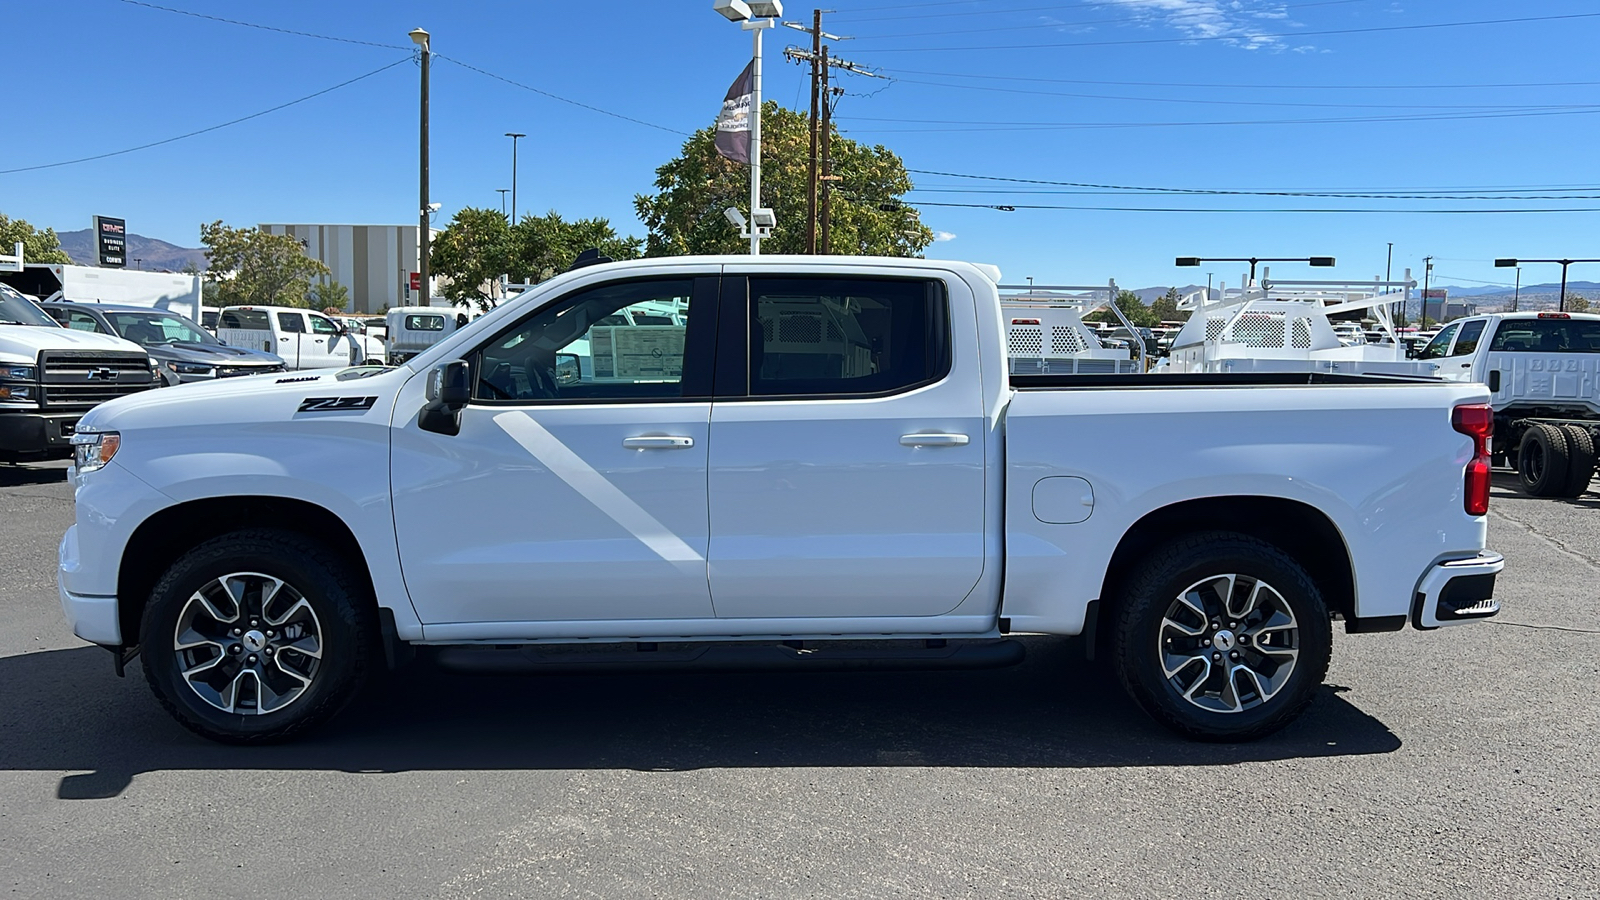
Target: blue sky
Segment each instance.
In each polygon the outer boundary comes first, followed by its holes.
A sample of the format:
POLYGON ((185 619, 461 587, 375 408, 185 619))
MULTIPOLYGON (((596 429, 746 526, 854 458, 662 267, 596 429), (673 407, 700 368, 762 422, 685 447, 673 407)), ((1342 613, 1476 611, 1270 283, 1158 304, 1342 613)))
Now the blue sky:
MULTIPOLYGON (((855 139, 888 145, 915 170, 1086 184, 1235 191, 1495 191, 1484 200, 1325 198, 1127 192, 916 174, 918 203, 1207 209, 1509 209, 1600 206, 1597 44, 1600 8, 1591 0, 1508 3, 1485 0, 942 0, 832 0, 824 29, 848 37, 833 52, 894 79, 844 78, 837 123, 855 139), (1534 187, 1594 198, 1506 200, 1534 187), (1567 16, 1487 25, 1432 25, 1567 16)), ((168 0, 158 5, 393 48, 307 37, 189 17, 122 0, 63 0, 8 8, 10 112, 0 171, 91 156, 206 128, 320 91, 407 57, 411 27, 427 27, 437 53, 552 94, 656 126, 595 113, 437 59, 433 71, 432 195, 447 217, 463 205, 496 207, 510 180, 510 131, 522 131, 519 183, 523 211, 608 216, 621 231, 643 234, 630 205, 691 130, 708 124, 749 53, 749 37, 698 0, 600 3, 261 0, 250 4, 168 0)), ((193 247, 201 221, 403 223, 415 218, 417 69, 408 61, 303 103, 189 139, 92 162, 0 175, 0 212, 66 231, 85 227, 94 213, 126 217, 132 231, 193 247)), ((1505 214, 1173 212, 926 206, 922 219, 944 237, 926 255, 999 263, 1010 280, 1151 285, 1239 279, 1239 264, 1175 269, 1173 256, 1338 256, 1340 277, 1380 275, 1392 240, 1395 273, 1435 255, 1435 280, 1463 285, 1510 280, 1494 256, 1597 256, 1597 213, 1505 214)), ((798 109, 806 102, 804 71, 778 54, 805 36, 782 28, 768 39, 767 98, 798 109)), ((1524 282, 1554 281, 1558 268, 1524 270, 1524 282)), ((788 4, 788 20, 809 23, 812 5, 788 4)), ((1277 265, 1279 277, 1328 273, 1277 265)), ((1572 275, 1600 281, 1600 265, 1572 275)))

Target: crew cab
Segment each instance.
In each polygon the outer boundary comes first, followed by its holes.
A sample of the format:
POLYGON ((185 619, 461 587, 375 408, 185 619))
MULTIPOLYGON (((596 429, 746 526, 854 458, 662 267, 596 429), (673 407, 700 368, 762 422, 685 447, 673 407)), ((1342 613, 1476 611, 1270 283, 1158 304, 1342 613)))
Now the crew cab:
POLYGON ((1020 634, 1073 636, 1114 666, 1131 696, 1158 721, 1196 739, 1245 740, 1276 730, 1308 705, 1329 664, 1334 620, 1351 632, 1430 630, 1496 615, 1493 587, 1503 559, 1485 549, 1490 413, 1483 385, 1320 374, 1009 376, 996 268, 911 259, 726 256, 639 260, 577 267, 519 295, 396 369, 364 368, 253 379, 107 403, 82 420, 75 473, 77 517, 60 545, 60 601, 76 635, 112 649, 118 670, 137 655, 159 700, 186 727, 222 742, 281 740, 332 716, 374 671, 423 651, 440 667, 494 671, 609 671, 616 668, 993 667, 1021 659, 1020 634), (673 328, 615 324, 619 311, 682 308, 673 328))
POLYGON ((79 417, 97 403, 154 387, 160 383, 147 354, 139 346, 112 335, 90 334, 62 328, 32 300, 6 285, 0 283, 0 462, 11 463, 66 458, 72 455, 71 443, 79 417))
POLYGON ((1435 360, 1442 378, 1487 385, 1495 415, 1495 433, 1492 451, 1497 462, 1514 464, 1525 492, 1537 496, 1576 497, 1586 491, 1596 471, 1596 444, 1600 442, 1600 315, 1559 312, 1519 312, 1472 316, 1445 325, 1420 353, 1419 358, 1435 360))
POLYGON ((275 354, 292 370, 335 368, 363 365, 384 365, 385 351, 381 341, 351 332, 342 324, 323 314, 299 308, 260 306, 225 307, 219 313, 216 337, 225 344, 275 354))

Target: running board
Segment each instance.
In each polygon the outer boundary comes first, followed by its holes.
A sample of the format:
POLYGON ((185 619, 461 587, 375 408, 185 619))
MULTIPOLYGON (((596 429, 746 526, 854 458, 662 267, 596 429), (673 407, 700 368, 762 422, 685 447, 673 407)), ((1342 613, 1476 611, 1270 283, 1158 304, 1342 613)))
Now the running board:
POLYGON ((438 666, 451 671, 496 675, 598 673, 641 671, 893 671, 941 669, 983 669, 1013 666, 1025 660, 1025 646, 1013 640, 947 644, 907 640, 905 648, 889 647, 853 648, 836 644, 811 648, 798 641, 775 646, 719 643, 686 646, 638 644, 632 649, 586 652, 582 650, 551 650, 548 645, 525 645, 502 648, 444 646, 430 652, 438 666))

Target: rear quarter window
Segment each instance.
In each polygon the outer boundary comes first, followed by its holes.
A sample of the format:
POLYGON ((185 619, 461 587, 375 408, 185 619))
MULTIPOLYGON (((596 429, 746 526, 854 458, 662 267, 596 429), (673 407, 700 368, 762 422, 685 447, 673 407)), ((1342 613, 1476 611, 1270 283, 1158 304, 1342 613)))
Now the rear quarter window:
POLYGON ((1600 321, 1567 319, 1502 320, 1491 342, 1490 351, 1561 353, 1600 353, 1600 321))

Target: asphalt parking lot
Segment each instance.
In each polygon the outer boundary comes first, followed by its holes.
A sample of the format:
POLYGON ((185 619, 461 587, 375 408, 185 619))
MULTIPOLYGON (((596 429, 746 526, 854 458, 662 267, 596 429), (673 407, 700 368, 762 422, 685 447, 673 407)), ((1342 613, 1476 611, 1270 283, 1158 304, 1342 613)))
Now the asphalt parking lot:
POLYGON ((62 465, 0 470, 0 891, 31 897, 1040 897, 1600 897, 1600 596, 1600 495, 1567 501, 1521 499, 1499 474, 1489 538, 1510 561, 1497 589, 1505 610, 1496 621, 1431 634, 1337 635, 1329 683, 1304 719, 1253 745, 1187 744, 1148 722, 1069 642, 1032 644, 1026 665, 994 672, 774 675, 647 675, 495 679, 408 671, 363 698, 330 727, 288 747, 228 748, 192 736, 162 713, 136 670, 116 679, 109 654, 75 640, 62 623, 54 589, 55 547, 73 512, 62 465))

